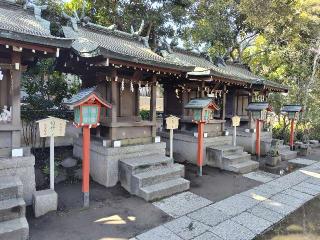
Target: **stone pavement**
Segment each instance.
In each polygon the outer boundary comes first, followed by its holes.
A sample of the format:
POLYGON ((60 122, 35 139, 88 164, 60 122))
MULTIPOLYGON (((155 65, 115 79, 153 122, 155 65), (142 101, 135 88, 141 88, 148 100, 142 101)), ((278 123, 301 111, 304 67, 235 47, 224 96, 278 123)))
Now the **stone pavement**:
POLYGON ((280 175, 278 175, 258 170, 258 171, 251 172, 246 174, 243 174, 243 176, 256 181, 265 183, 273 180, 280 177, 280 175))
POLYGON ((188 239, 201 240, 246 240, 253 239, 267 230, 306 203, 320 194, 320 163, 314 163, 292 173, 267 182, 259 186, 215 203, 190 192, 186 192, 161 200, 153 204, 176 219, 148 231, 137 236, 130 240, 156 240, 160 239, 173 240, 184 240, 188 239))

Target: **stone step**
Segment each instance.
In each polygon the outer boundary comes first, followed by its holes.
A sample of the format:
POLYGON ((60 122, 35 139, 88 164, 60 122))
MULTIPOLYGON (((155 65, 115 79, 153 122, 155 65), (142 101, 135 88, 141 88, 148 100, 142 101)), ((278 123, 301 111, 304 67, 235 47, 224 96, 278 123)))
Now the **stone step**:
POLYGON ((165 197, 188 190, 190 187, 190 182, 187 180, 182 178, 178 178, 176 179, 163 182, 153 185, 141 188, 139 195, 139 196, 143 198, 147 201, 152 201, 164 198, 165 197))
POLYGON ((223 168, 226 170, 231 171, 237 173, 243 174, 251 172, 257 170, 259 167, 259 163, 251 160, 243 162, 227 165, 223 168))
POLYGON ((279 148, 280 151, 286 151, 286 150, 290 151, 290 146, 288 145, 280 145, 279 148))
POLYGON ((1 222, 0 223, 0 240, 27 240, 29 236, 29 228, 28 223, 25 217, 15 219, 7 221, 1 222))
POLYGON ((22 199, 24 198, 15 198, 11 199, 5 200, 0 201, 0 222, 5 221, 11 220, 17 218, 19 218, 25 216, 25 201, 22 199))
POLYGON ((23 186, 21 181, 19 177, 15 176, 4 176, 0 177, 0 201, 15 198, 19 198, 23 196, 23 186))
POLYGON ((280 151, 281 160, 284 161, 293 159, 297 158, 297 153, 296 151, 284 150, 285 151, 281 150, 280 151))
POLYGON ((154 169, 155 169, 168 166, 173 164, 173 159, 172 159, 161 154, 151 154, 153 155, 148 155, 141 157, 132 158, 120 160, 120 163, 121 167, 127 170, 132 174, 136 174, 154 169))
POLYGON ((225 144, 227 145, 211 146, 207 147, 209 148, 216 151, 221 151, 223 154, 223 156, 231 155, 235 153, 239 153, 244 151, 243 150, 244 148, 240 146, 236 146, 225 144))
POLYGON ((244 162, 250 160, 251 160, 251 155, 246 152, 243 152, 235 154, 231 155, 228 155, 223 157, 222 161, 224 165, 227 164, 231 164, 244 162))
POLYGON ((139 188, 148 186, 156 184, 162 182, 179 178, 184 176, 184 166, 180 164, 174 164, 173 166, 169 167, 162 168, 154 170, 144 172, 134 175, 133 174, 133 178, 132 183, 137 185, 139 188))

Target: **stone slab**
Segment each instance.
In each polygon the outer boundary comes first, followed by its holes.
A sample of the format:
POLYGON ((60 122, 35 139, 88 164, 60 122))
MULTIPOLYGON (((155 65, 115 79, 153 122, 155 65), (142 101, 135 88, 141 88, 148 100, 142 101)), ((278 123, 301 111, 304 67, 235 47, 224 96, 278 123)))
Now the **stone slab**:
POLYGON ((304 192, 305 193, 310 194, 315 196, 319 194, 320 192, 320 185, 315 185, 307 182, 303 182, 293 187, 293 189, 304 192), (298 190, 299 189, 301 190, 298 190))
POLYGON ((210 200, 206 199, 195 194, 190 192, 184 192, 164 199, 153 203, 153 205, 154 205, 169 215, 175 218, 185 215, 199 209, 211 204, 213 203, 210 200))
POLYGON ((249 190, 248 190, 244 192, 241 192, 240 195, 246 196, 259 201, 263 201, 269 198, 274 194, 269 192, 264 192, 258 189, 254 188, 249 190))
POLYGON ((263 182, 264 183, 269 182, 280 177, 279 175, 274 174, 261 171, 257 171, 249 173, 242 175, 245 177, 259 182, 263 182))
POLYGON ((58 197, 57 193, 53 190, 49 189, 48 190, 44 190, 38 191, 33 194, 33 206, 35 217, 39 217, 51 211, 56 211, 57 209, 58 201, 58 197))
POLYGON ((314 196, 298 191, 297 191, 293 189, 288 189, 281 193, 292 196, 296 198, 304 200, 306 202, 312 199, 313 197, 314 196))
POLYGON ((151 240, 149 239, 156 240, 162 240, 166 239, 175 240, 183 240, 171 231, 163 226, 159 226, 157 227, 152 229, 135 237, 136 239, 141 240, 151 240))
POLYGON ((230 220, 228 220, 221 223, 214 228, 214 232, 213 233, 226 240, 250 240, 254 238, 255 236, 255 234, 245 227, 237 223, 230 220))
POLYGON ((246 211, 256 216, 264 219, 274 224, 280 221, 284 218, 284 216, 276 212, 264 207, 262 205, 258 205, 252 208, 246 211))
POLYGON ((267 200, 260 203, 263 207, 264 207, 281 214, 284 216, 285 216, 291 213, 297 209, 298 208, 288 205, 275 201, 269 200, 267 200))
POLYGON ((223 240, 223 239, 214 234, 210 232, 206 232, 197 237, 192 240, 223 240))
POLYGON ((250 208, 259 203, 259 201, 239 194, 233 196, 216 203, 211 206, 222 211, 231 216, 234 216, 240 213, 245 211, 250 208))
POLYGON ((307 166, 311 165, 315 163, 317 163, 317 161, 307 159, 301 158, 296 158, 294 159, 288 161, 288 162, 293 164, 307 166))
POLYGON ((269 198, 272 200, 276 202, 280 202, 280 203, 292 206, 296 208, 298 208, 303 205, 306 201, 302 199, 298 198, 296 198, 292 196, 286 194, 280 193, 279 193, 269 198))
POLYGON ((29 226, 27 221, 25 217, 15 219, 7 221, 1 222, 0 223, 0 239, 3 240, 25 240, 29 239, 29 226))
POLYGON ((202 208, 187 215, 189 217, 207 225, 212 227, 217 225, 222 222, 230 218, 231 218, 231 216, 222 211, 215 208, 211 205, 208 206, 203 208, 202 208))
POLYGON ((310 178, 304 181, 307 183, 309 183, 315 185, 320 185, 320 179, 318 178, 310 178))
POLYGON ((167 228, 183 239, 184 239, 188 240, 198 236, 204 233, 210 229, 211 228, 197 221, 186 216, 183 216, 165 224, 163 226, 167 228))
POLYGON ((284 190, 275 186, 264 184, 262 185, 261 185, 255 188, 254 189, 259 192, 259 191, 263 192, 268 195, 270 196, 275 195, 275 194, 283 191, 284 190))
POLYGON ((238 223, 247 228, 251 231, 255 233, 255 234, 259 234, 263 232, 273 225, 273 223, 249 213, 250 212, 244 212, 229 220, 231 220, 238 223))

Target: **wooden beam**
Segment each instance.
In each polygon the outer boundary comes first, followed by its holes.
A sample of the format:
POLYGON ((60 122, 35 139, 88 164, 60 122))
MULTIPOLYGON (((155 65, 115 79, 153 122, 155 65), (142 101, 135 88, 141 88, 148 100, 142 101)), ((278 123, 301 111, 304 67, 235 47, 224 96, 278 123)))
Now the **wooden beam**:
POLYGON ((7 39, 0 39, 0 44, 3 45, 7 45, 11 46, 20 47, 27 49, 33 49, 37 51, 40 51, 50 53, 56 53, 56 48, 54 47, 50 47, 38 45, 29 44, 18 41, 11 40, 7 39))

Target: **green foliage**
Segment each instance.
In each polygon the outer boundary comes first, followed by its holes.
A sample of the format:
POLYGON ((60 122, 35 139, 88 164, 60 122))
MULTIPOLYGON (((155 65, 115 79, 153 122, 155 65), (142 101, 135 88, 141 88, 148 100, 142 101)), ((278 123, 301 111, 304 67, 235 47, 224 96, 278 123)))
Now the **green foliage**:
POLYGON ((150 111, 148 110, 142 110, 140 111, 140 115, 142 119, 143 120, 149 120, 150 118, 150 111))

